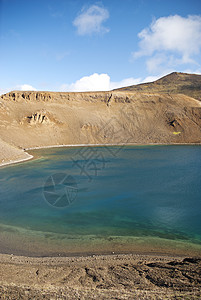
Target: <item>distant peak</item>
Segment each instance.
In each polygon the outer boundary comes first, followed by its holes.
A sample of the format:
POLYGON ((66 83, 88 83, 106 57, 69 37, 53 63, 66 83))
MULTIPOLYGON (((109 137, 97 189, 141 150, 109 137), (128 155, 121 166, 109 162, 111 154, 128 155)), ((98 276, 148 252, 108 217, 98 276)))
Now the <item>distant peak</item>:
POLYGON ((180 72, 173 72, 171 73, 166 75, 157 80, 156 82, 164 82, 168 81, 168 82, 172 80, 179 80, 183 78, 187 78, 195 74, 191 74, 180 72))
POLYGON ((184 75, 188 75, 190 74, 179 72, 172 72, 160 78, 161 79, 166 77, 177 76, 184 75))
POLYGON ((168 74, 165 76, 164 77, 175 75, 179 76, 183 76, 196 75, 196 74, 187 73, 181 72, 173 72, 169 74, 168 74))

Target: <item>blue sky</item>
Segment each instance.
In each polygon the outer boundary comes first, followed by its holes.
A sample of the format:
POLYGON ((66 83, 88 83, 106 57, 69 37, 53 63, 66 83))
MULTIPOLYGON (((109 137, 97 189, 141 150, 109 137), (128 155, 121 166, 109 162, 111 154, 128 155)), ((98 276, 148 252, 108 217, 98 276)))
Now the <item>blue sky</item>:
POLYGON ((122 0, 92 1, 70 0, 0 0, 0 94, 12 90, 33 90, 68 91, 104 90, 153 80, 173 71, 196 73, 201 74, 201 0, 122 0))

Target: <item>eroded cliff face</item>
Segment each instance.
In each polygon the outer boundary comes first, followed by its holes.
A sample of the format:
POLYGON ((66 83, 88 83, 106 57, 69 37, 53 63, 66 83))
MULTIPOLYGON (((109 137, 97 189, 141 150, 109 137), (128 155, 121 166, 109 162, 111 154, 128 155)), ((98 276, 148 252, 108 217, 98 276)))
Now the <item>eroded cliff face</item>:
POLYGON ((141 144, 158 143, 162 144, 169 143, 201 143, 201 105, 199 101, 193 98, 180 94, 168 94, 129 92, 120 91, 114 92, 68 93, 42 92, 18 92, 16 91, 5 94, 0 97, 0 137, 3 141, 20 149, 55 145, 98 144, 123 144, 130 143, 141 144))
POLYGON ((43 102, 62 102, 66 101, 66 102, 74 100, 74 101, 79 100, 77 101, 83 100, 81 101, 96 102, 103 102, 107 103, 107 102, 111 96, 112 92, 104 92, 106 93, 100 92, 76 93, 72 93, 52 92, 37 92, 27 91, 23 92, 19 91, 13 91, 11 92, 1 96, 0 99, 11 101, 20 102, 24 101, 28 102, 32 101, 43 102))

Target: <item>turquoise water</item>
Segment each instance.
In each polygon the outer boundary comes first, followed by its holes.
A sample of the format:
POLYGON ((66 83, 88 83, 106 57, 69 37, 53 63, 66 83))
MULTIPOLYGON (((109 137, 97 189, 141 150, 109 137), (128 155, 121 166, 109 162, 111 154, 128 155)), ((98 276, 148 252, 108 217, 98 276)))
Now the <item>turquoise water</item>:
POLYGON ((84 251, 80 245, 84 242, 86 252, 93 248, 105 252, 112 244, 114 248, 114 239, 118 237, 115 246, 121 250, 128 249, 132 250, 132 242, 128 248, 127 242, 134 238, 138 238, 144 241, 152 239, 157 241, 157 247, 162 247, 164 240, 172 245, 177 242, 194 245, 201 245, 201 146, 128 146, 123 148, 113 147, 60 148, 37 150, 31 152, 38 159, 0 169, 0 234, 2 251, 14 253, 17 248, 17 254, 24 251, 31 254, 33 249, 35 254, 43 252, 39 246, 42 242, 47 245, 47 254, 52 247, 54 254, 58 251, 67 252, 75 248, 84 251), (87 245, 93 241, 93 247, 87 250, 87 245), (53 187, 51 183, 52 178, 57 181, 53 187), (105 248, 99 248, 106 241, 105 248), (26 246, 32 242, 31 249, 26 246), (68 184, 62 183, 62 177, 68 184), (30 238, 26 244, 26 236, 30 238), (58 247, 62 245, 62 250, 58 247))

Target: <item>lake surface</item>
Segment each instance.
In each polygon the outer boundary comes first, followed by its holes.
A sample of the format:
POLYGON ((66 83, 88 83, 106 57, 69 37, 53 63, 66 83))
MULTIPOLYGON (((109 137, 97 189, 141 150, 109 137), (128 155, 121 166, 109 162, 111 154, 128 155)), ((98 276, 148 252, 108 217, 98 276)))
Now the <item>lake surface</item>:
POLYGON ((201 146, 158 146, 94 147, 56 148, 30 151, 37 159, 0 169, 0 251, 6 253, 41 256, 39 255, 62 255, 96 253, 121 253, 133 252, 148 253, 152 252, 163 253, 196 253, 201 254, 201 146))

